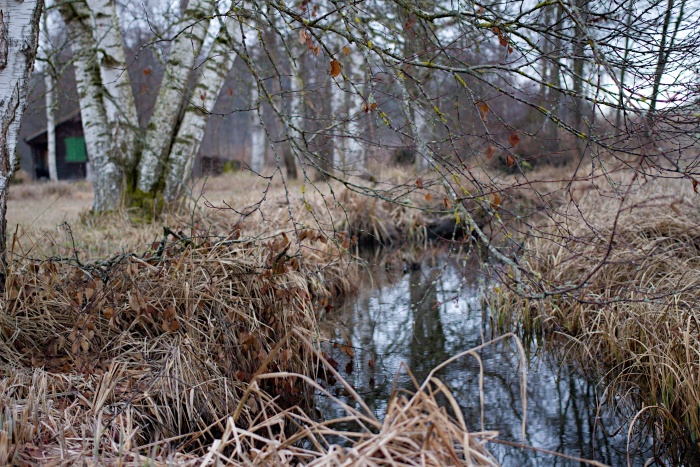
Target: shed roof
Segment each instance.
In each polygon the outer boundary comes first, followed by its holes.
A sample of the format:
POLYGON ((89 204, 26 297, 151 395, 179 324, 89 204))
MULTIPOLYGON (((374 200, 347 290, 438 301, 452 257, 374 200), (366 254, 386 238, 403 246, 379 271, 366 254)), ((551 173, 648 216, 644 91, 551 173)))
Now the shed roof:
MULTIPOLYGON (((55 125, 57 127, 64 124, 69 123, 76 123, 81 122, 81 116, 80 109, 77 109, 58 120, 55 125)), ((26 137, 25 142, 30 145, 43 143, 46 141, 36 141, 46 137, 47 130, 42 130, 26 137)))

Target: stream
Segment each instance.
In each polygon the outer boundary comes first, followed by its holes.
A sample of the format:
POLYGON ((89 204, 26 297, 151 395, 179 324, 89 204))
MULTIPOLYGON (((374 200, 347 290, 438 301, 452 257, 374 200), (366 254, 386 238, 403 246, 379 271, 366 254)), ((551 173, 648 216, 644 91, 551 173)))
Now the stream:
MULTIPOLYGON (((403 363, 421 384, 432 369, 452 356, 497 337, 492 331, 488 312, 482 308, 478 267, 438 258, 427 259, 421 265, 405 273, 389 274, 373 269, 365 269, 358 291, 354 297, 330 312, 321 323, 322 336, 330 342, 325 351, 339 363, 340 372, 381 420, 394 385, 409 390, 416 390, 409 375, 402 367, 403 363), (354 359, 343 351, 343 344, 352 344, 354 359)), ((619 404, 606 404, 598 408, 603 386, 586 379, 581 372, 533 343, 527 350, 527 416, 525 445, 570 456, 594 460, 613 466, 642 465, 651 454, 652 439, 636 433, 628 442, 628 431, 633 412, 625 415, 619 404)), ((521 398, 520 367, 521 356, 514 339, 504 339, 479 351, 483 367, 483 429, 499 431, 498 439, 522 444, 523 403, 521 398)), ((477 359, 466 355, 438 372, 437 377, 449 387, 462 410, 470 431, 481 431, 480 367, 477 359)), ((539 451, 490 443, 486 446, 503 466, 546 465, 566 466, 583 465, 579 462, 539 451)), ((330 398, 318 396, 317 407, 326 419, 344 416, 343 412, 330 398)), ((343 401, 359 408, 350 397, 340 395, 343 401)))

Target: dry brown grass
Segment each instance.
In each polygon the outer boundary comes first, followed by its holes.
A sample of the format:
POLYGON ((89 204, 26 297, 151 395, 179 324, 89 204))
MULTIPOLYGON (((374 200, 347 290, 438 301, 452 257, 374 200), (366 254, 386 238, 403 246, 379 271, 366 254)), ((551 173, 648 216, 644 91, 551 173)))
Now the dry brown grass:
POLYGON ((572 204, 561 209, 543 235, 533 236, 527 241, 521 263, 530 274, 532 294, 561 291, 544 299, 525 299, 512 291, 494 293, 492 307, 500 319, 515 314, 526 331, 552 333, 563 337, 588 368, 596 368, 605 373, 612 388, 637 388, 646 412, 653 412, 669 421, 668 427, 674 430, 681 425, 688 427, 696 438, 700 432, 700 199, 687 181, 658 181, 636 186, 624 200, 611 194, 589 193, 580 204, 585 221, 572 204))
MULTIPOLYGON (((485 446, 497 434, 493 432, 469 432, 462 417, 453 418, 437 400, 439 396, 448 400, 448 405, 457 406, 448 389, 435 377, 427 381, 413 394, 394 394, 383 420, 377 419, 348 385, 344 383, 363 409, 357 410, 337 400, 348 413, 345 418, 318 422, 297 407, 285 409, 260 390, 260 385, 269 386, 268 382, 293 378, 333 397, 310 378, 290 373, 259 374, 246 386, 233 383, 231 391, 240 397, 231 402, 236 408, 197 433, 180 436, 143 439, 142 409, 136 404, 123 400, 123 379, 128 369, 115 365, 106 373, 73 382, 69 376, 53 375, 42 370, 15 373, 0 382, 0 398, 4 408, 0 425, 0 461, 4 464, 80 465, 277 466, 303 465, 316 466, 471 466, 494 467, 498 465, 485 446), (343 432, 332 427, 337 423, 352 420, 364 428, 358 432, 343 432), (193 450, 185 440, 192 437, 209 440, 193 450), (341 446, 333 442, 340 439, 346 440, 341 446)), ((303 344, 310 344, 301 336, 303 344)))
MULTIPOLYGON (((332 421, 319 421, 308 414, 313 390, 327 393, 316 378, 330 372, 351 395, 355 393, 315 349, 317 311, 352 289, 357 266, 351 255, 354 235, 362 242, 427 244, 426 223, 444 208, 436 193, 432 208, 424 194, 441 192, 434 186, 405 195, 421 210, 355 194, 338 185, 272 184, 266 193, 266 180, 240 173, 207 180, 204 191, 196 187, 187 203, 151 222, 137 222, 129 211, 97 216, 86 213, 91 193, 82 185, 41 186, 42 193, 18 192, 9 207, 17 214, 31 204, 59 200, 20 228, 11 243, 13 262, 2 304, 0 358, 0 405, 0 463, 132 465, 375 465, 397 466, 424 465, 496 466, 485 445, 497 435, 490 432, 470 432, 447 388, 435 377, 420 386, 414 394, 396 393, 381 421, 369 411, 345 406, 347 418, 366 428, 356 433, 339 432, 332 421), (57 228, 57 207, 63 203, 74 208, 60 220, 70 222, 57 228), (251 214, 243 217, 228 206, 251 214), (331 443, 343 438, 342 447, 331 443)), ((415 186, 413 178, 396 172, 395 182, 415 186)))
MULTIPOLYGON (((208 465, 217 460, 242 465, 292 465, 299 462, 317 465, 359 465, 362 458, 380 465, 412 465, 420 452, 429 459, 426 465, 494 465, 477 434, 470 434, 439 408, 431 392, 420 392, 412 399, 396 399, 385 422, 348 408, 348 413, 379 434, 343 434, 306 415, 314 390, 322 390, 316 378, 327 372, 315 347, 317 311, 352 289, 357 266, 350 255, 350 235, 333 232, 333 217, 346 210, 328 192, 310 191, 302 198, 300 186, 272 186, 260 211, 246 217, 231 210, 207 208, 203 200, 167 214, 150 223, 135 222, 128 211, 96 216, 86 212, 91 194, 82 185, 46 184, 22 186, 11 202, 11 215, 35 203, 49 203, 35 218, 20 223, 10 243, 12 261, 2 302, 0 356, 0 464, 208 465), (74 203, 69 223, 56 227, 56 205, 74 203), (350 448, 331 447, 324 439, 333 436, 354 440, 350 448)), ((255 206, 266 186, 256 178, 237 175, 215 181, 206 193, 207 201, 220 206, 255 206)))

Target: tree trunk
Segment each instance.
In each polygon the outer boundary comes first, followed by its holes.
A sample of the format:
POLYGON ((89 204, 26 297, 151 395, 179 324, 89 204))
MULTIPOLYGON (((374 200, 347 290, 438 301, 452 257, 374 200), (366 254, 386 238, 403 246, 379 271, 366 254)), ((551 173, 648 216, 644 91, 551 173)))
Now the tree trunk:
POLYGON ((258 108, 260 113, 251 110, 250 128, 251 142, 250 140, 251 150, 251 156, 250 161, 251 170, 257 173, 261 173, 264 168, 265 148, 265 130, 261 121, 262 113, 262 107, 260 103, 258 85, 257 81, 254 81, 251 90, 251 109, 258 108))
POLYGON ((91 24, 90 10, 84 0, 78 0, 71 3, 62 3, 59 8, 72 37, 71 43, 75 61, 76 79, 79 96, 82 122, 89 159, 94 177, 94 195, 93 208, 95 212, 114 210, 119 207, 121 201, 123 172, 110 155, 113 150, 111 132, 103 99, 104 92, 91 24))
POLYGON ((283 98, 283 92, 288 91, 293 80, 291 76, 291 60, 285 53, 279 42, 278 35, 284 26, 280 18, 267 3, 267 16, 271 24, 263 33, 264 49, 269 58, 270 66, 265 75, 272 75, 270 104, 265 106, 265 123, 268 133, 271 134, 272 144, 267 145, 267 152, 272 153, 270 159, 275 159, 276 165, 284 164, 287 178, 292 180, 298 178, 296 163, 292 147, 292 142, 289 134, 289 117, 290 111, 293 107, 288 99, 283 98))
POLYGON ((625 39, 624 54, 620 74, 619 82, 621 86, 619 90, 618 101, 618 108, 616 112, 616 129, 621 130, 624 112, 623 111, 625 105, 624 100, 624 87, 628 65, 628 61, 631 50, 631 37, 630 32, 632 24, 634 8, 634 0, 629 0, 626 12, 625 29, 625 39))
POLYGON ((55 113, 56 109, 55 90, 55 85, 56 81, 52 74, 49 66, 47 66, 45 77, 46 95, 45 93, 46 103, 47 131, 47 152, 49 175, 50 181, 58 181, 56 161, 56 147, 55 124, 55 113))
POLYGON ((208 55, 197 81, 192 95, 184 114, 167 161, 165 180, 164 198, 168 201, 173 201, 178 197, 183 186, 189 177, 192 169, 192 164, 199 150, 208 120, 226 78, 233 65, 236 55, 231 52, 231 43, 240 43, 242 39, 241 25, 235 19, 227 18, 208 55))
POLYGON ((131 86, 128 67, 126 59, 114 0, 88 0, 88 5, 93 14, 94 26, 94 35, 97 46, 97 54, 103 86, 103 99, 107 120, 111 129, 112 144, 114 148, 111 155, 114 161, 127 171, 132 169, 136 159, 137 145, 139 129, 138 116, 131 86))
MULTIPOLYGON (((583 127, 584 119, 583 115, 586 110, 586 102, 583 96, 584 86, 583 87, 586 57, 585 59, 585 49, 587 45, 587 37, 584 31, 578 31, 577 37, 573 38, 573 78, 574 108, 573 125, 574 129, 583 134, 587 133, 583 127)), ((584 10, 588 4, 588 0, 575 0, 576 8, 583 24, 586 24, 587 13, 584 10)), ((577 145, 579 156, 583 155, 586 143, 582 139, 578 138, 577 145)))
POLYGON ((0 263, 0 290, 5 291, 7 272, 6 243, 7 235, 6 213, 10 177, 17 168, 18 162, 15 155, 16 146, 20 128, 21 119, 27 105, 28 82, 33 69, 37 51, 40 19, 43 1, 34 1, 0 0, 0 263))
POLYGON ((192 0, 186 10, 179 27, 187 28, 174 39, 167 63, 165 72, 154 110, 148 125, 144 146, 138 166, 138 190, 144 193, 155 193, 161 181, 170 147, 186 96, 190 76, 195 64, 195 60, 201 49, 210 22, 209 18, 214 10, 214 2, 210 0, 192 0))
POLYGON ((674 8, 674 0, 668 0, 661 34, 661 38, 654 77, 649 109, 647 116, 647 130, 650 141, 653 145, 653 129, 655 125, 656 115, 656 109, 661 87, 661 81, 664 74, 678 33, 679 27, 684 15, 685 0, 682 1, 680 10, 674 30, 669 36, 669 29, 674 8))

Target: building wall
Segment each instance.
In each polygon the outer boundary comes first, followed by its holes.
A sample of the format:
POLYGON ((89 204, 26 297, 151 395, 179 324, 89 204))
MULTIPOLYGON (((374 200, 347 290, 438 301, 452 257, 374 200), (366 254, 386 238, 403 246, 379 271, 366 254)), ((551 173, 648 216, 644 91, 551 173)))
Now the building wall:
POLYGON ((80 120, 77 121, 67 122, 57 127, 56 132, 56 160, 58 176, 59 180, 83 179, 86 178, 87 171, 86 162, 66 162, 66 149, 65 138, 72 137, 83 137, 83 131, 80 120))

